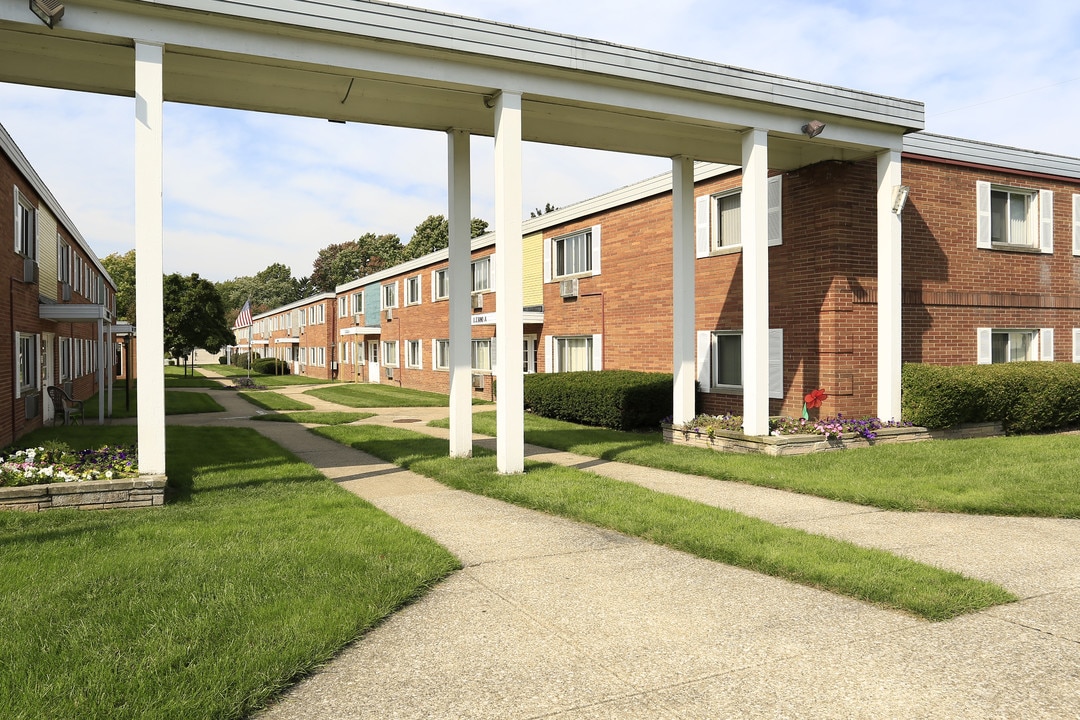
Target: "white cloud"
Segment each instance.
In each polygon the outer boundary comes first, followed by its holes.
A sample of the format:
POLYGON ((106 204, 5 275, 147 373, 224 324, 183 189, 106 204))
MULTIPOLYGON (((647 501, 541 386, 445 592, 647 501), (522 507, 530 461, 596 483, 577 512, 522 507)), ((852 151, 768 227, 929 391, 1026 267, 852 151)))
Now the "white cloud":
MULTIPOLYGON (((926 102, 928 131, 1080 157, 1074 119, 1080 109, 1080 7, 1044 0, 1015 3, 948 3, 935 0, 830 1, 763 0, 749 5, 728 0, 597 0, 587 3, 565 1, 426 0, 433 9, 583 36, 926 102)), ((369 232, 394 232, 407 241, 415 225, 428 215, 446 212, 446 142, 444 134, 170 104, 165 111, 166 232, 164 254, 167 272, 196 272, 216 280, 252 274, 277 261, 289 265, 296 276, 308 275, 318 249, 369 232)), ((133 100, 0 84, 0 118, 100 256, 133 248, 133 100)), ((666 160, 530 144, 525 147, 523 213, 550 202, 560 207, 670 169, 666 160)), ((493 221, 493 152, 491 138, 473 139, 473 215, 493 221)))

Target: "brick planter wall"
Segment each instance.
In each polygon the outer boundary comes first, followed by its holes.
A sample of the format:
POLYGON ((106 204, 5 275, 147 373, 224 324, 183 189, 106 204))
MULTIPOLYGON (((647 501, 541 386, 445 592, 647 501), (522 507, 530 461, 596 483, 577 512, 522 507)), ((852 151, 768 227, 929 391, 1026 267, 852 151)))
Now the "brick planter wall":
POLYGON ((33 512, 61 508, 96 510, 119 508, 159 507, 164 504, 166 477, 162 475, 148 475, 135 478, 73 482, 64 482, 14 487, 0 487, 0 510, 21 510, 33 512))
POLYGON ((745 453, 760 453, 775 456, 799 455, 811 453, 870 447, 879 444, 890 444, 938 439, 962 439, 993 436, 1003 434, 1000 425, 996 423, 982 423, 945 430, 930 430, 921 427, 883 428, 875 432, 876 438, 872 441, 853 434, 832 440, 819 435, 747 436, 741 433, 716 430, 712 439, 702 432, 684 432, 669 425, 662 425, 665 443, 702 447, 722 452, 745 453))

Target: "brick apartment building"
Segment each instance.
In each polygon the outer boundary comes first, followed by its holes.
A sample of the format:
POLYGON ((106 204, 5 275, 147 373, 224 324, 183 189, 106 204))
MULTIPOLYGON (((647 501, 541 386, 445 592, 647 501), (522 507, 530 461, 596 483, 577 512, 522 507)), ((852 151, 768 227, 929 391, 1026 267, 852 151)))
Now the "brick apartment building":
MULTIPOLYGON (((950 365, 1027 360, 1080 362, 1080 160, 915 132, 905 138, 896 208, 902 220, 903 361, 950 365)), ((827 161, 769 177, 769 413, 798 414, 805 392, 822 386, 830 396, 822 412, 862 416, 875 414, 877 354, 876 173, 874 160, 827 161)), ((672 176, 662 175, 527 221, 523 224, 525 325, 521 361, 526 372, 620 369, 672 371, 672 176)), ((326 307, 326 324, 304 346, 308 357, 325 357, 326 366, 310 361, 296 369, 315 377, 448 391, 447 254, 444 250, 338 287, 334 297, 318 296, 258 316, 256 326, 278 316, 326 307)), ((742 327, 739 167, 698 163, 695 172, 697 370, 699 407, 712 413, 741 411, 742 327)), ((494 355, 493 235, 473 240, 473 379, 476 396, 492 397, 497 359, 494 355)))
POLYGON ((45 390, 50 385, 62 386, 74 398, 84 399, 102 390, 114 356, 112 338, 115 309, 115 285, 83 237, 3 126, 0 124, 0 188, 0 219, 0 242, 8 249, 0 253, 0 273, 9 279, 7 309, 0 313, 0 333, 9 340, 0 344, 0 448, 53 419, 53 409, 45 390))

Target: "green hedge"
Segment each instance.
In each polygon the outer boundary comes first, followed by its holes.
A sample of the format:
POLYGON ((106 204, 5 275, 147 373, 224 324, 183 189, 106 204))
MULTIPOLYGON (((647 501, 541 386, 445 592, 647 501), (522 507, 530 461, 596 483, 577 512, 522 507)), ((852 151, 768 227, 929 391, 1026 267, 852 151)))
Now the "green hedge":
POLYGON ((921 364, 905 364, 902 373, 902 411, 904 419, 918 425, 931 428, 944 428, 962 423, 998 421, 1007 432, 1023 433, 1055 430, 1080 425, 1080 365, 1069 363, 1035 362, 1014 362, 999 364, 945 367, 921 364))
POLYGON ((268 375, 284 375, 291 374, 288 363, 276 358, 263 358, 255 360, 252 369, 258 373, 268 375))
POLYGON ((257 361, 260 357, 258 353, 238 352, 233 354, 232 361, 232 365, 248 370, 249 364, 252 360, 257 361))
POLYGON ((536 414, 546 417, 621 430, 644 428, 656 428, 662 420, 672 414, 673 376, 669 373, 648 373, 629 371, 594 371, 580 372, 526 375, 524 387, 525 406, 536 414))

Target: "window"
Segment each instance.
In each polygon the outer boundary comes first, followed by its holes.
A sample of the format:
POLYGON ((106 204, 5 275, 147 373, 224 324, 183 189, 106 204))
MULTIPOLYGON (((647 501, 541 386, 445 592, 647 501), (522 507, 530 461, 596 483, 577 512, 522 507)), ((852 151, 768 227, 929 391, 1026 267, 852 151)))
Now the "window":
POLYGON ((419 276, 407 278, 405 282, 406 298, 406 305, 415 305, 421 303, 421 280, 419 276))
POLYGON ((70 251, 67 245, 63 240, 61 235, 57 233, 57 260, 58 264, 57 269, 58 277, 58 281, 66 283, 70 282, 70 251))
MULTIPOLYGON (((696 200, 696 257, 702 257, 740 247, 742 243, 741 230, 742 224, 741 201, 742 189, 735 189, 712 195, 701 195, 696 200)), ((767 179, 767 237, 769 246, 782 245, 782 174, 767 179)))
POLYGON ((526 336, 523 340, 523 372, 526 374, 531 374, 536 372, 537 351, 537 344, 535 336, 526 336))
POLYGON ((395 308, 398 307, 397 293, 398 287, 396 282, 382 286, 382 291, 381 295, 382 303, 381 309, 395 308))
POLYGON ((351 313, 355 315, 358 314, 363 314, 364 310, 363 292, 358 292, 351 295, 351 313))
POLYGON ((59 343, 60 381, 67 381, 72 379, 72 338, 60 338, 59 343))
POLYGON ((39 345, 38 336, 31 334, 17 333, 17 350, 18 356, 17 361, 18 375, 17 380, 16 397, 20 397, 23 393, 37 389, 39 380, 39 368, 38 361, 39 345))
POLYGON ((592 272, 592 229, 555 239, 554 244, 555 278, 592 272))
POLYGON ((399 366, 398 351, 398 341, 384 341, 382 344, 382 349, 383 357, 382 366, 395 367, 399 366))
POLYGON ((437 339, 433 341, 433 365, 436 370, 449 370, 449 360, 450 344, 448 339, 437 339))
POLYGON ((1005 329, 979 328, 977 332, 977 363, 982 364, 1040 360, 1053 361, 1053 328, 1035 329, 1005 329))
POLYGON ((712 370, 711 386, 717 386, 740 387, 742 383, 742 354, 741 333, 713 333, 712 370))
POLYGON ((432 300, 434 301, 447 299, 449 295, 448 278, 447 269, 440 269, 432 272, 432 300))
MULTIPOLYGON (((743 389, 743 356, 742 335, 741 331, 697 331, 697 344, 698 382, 703 392, 741 393, 743 389)), ((768 329, 768 397, 773 398, 783 398, 783 329, 768 329)))
POLYGON ((555 372, 594 371, 593 356, 593 337, 568 337, 555 339, 555 372))
POLYGON ((36 223, 37 217, 35 208, 26 197, 15 187, 15 225, 14 248, 16 253, 25 257, 34 259, 37 255, 37 243, 36 238, 37 232, 36 223))
POLYGON ((984 249, 1029 249, 1049 253, 1053 253, 1053 192, 996 185, 979 180, 976 184, 977 196, 977 247, 984 249))
POLYGON ((474 339, 472 342, 472 369, 475 371, 491 371, 493 368, 493 349, 491 339, 478 340, 474 339))
POLYGON ((410 340, 406 342, 406 367, 420 369, 422 368, 422 344, 420 340, 410 340))
POLYGON ((737 191, 713 197, 715 203, 713 210, 716 221, 712 223, 712 229, 711 246, 714 251, 729 247, 741 245, 741 193, 737 191))
POLYGON ((472 292, 490 291, 492 286, 491 283, 491 256, 490 256, 472 262, 472 292))
POLYGON ((337 302, 338 316, 340 318, 346 317, 348 315, 347 298, 345 297, 340 297, 335 301, 337 302))

